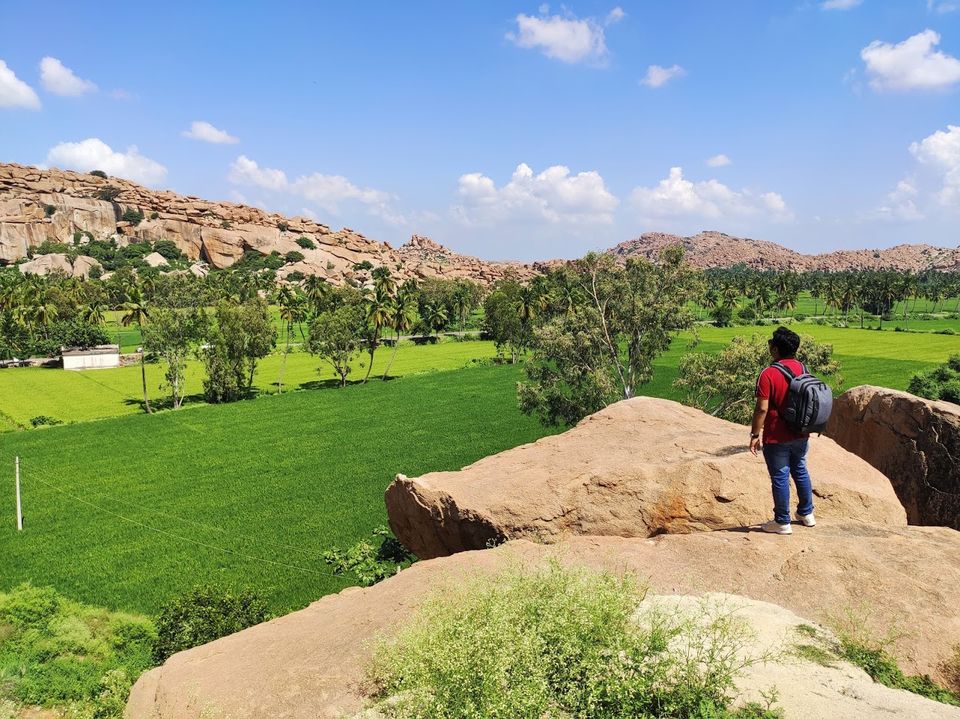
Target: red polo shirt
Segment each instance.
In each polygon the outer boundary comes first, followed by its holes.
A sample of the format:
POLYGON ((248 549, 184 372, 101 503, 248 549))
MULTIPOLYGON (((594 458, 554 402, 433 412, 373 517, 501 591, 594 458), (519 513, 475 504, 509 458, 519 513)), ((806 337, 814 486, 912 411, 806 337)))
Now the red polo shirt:
MULTIPOLYGON (((763 444, 778 444, 808 437, 807 433, 799 433, 792 430, 780 416, 779 408, 783 406, 787 398, 789 383, 787 379, 779 369, 771 366, 762 371, 758 379, 756 387, 756 398, 769 399, 769 409, 764 422, 763 439, 763 444)), ((803 372, 803 365, 795 359, 786 359, 779 361, 797 376, 803 372)))

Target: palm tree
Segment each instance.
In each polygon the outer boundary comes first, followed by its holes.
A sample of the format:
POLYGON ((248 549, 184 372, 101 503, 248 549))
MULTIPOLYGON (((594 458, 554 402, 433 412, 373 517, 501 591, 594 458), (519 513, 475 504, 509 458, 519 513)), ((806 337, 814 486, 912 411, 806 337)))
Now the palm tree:
POLYGON ((283 387, 283 381, 287 356, 290 351, 290 337, 294 323, 297 321, 299 314, 297 307, 297 297, 289 285, 285 285, 280 290, 277 297, 279 316, 284 323, 286 341, 286 345, 283 353, 278 384, 278 393, 282 393, 283 387))
POLYGON ((545 305, 545 296, 530 284, 521 288, 519 297, 516 303, 516 310, 518 315, 522 322, 528 323, 537 317, 545 305))
POLYGON ((80 311, 82 319, 89 324, 98 325, 102 325, 105 321, 105 313, 108 307, 100 301, 95 300, 88 304, 82 305, 80 311))
POLYGON ((138 287, 134 286, 128 290, 127 299, 122 306, 125 314, 121 317, 121 323, 125 326, 136 324, 141 333, 140 361, 145 410, 148 414, 153 412, 149 402, 145 373, 145 365, 142 331, 149 318, 149 309, 141 291, 138 287))
POLYGON ((314 315, 318 314, 329 295, 331 288, 329 284, 323 279, 316 275, 310 275, 304 282, 304 288, 306 296, 310 303, 312 311, 314 315))
POLYGON ((449 320, 445 307, 439 302, 428 304, 425 310, 425 320, 428 328, 438 334, 447 324, 449 320))
POLYGON ((385 297, 390 297, 394 296, 397 290, 397 283, 390 270, 387 266, 382 266, 375 268, 372 272, 372 277, 374 281, 374 286, 376 291, 382 293, 385 297))
POLYGON ((386 290, 378 288, 367 300, 366 314, 368 323, 372 331, 368 339, 368 349, 369 359, 367 371, 363 383, 367 382, 372 370, 374 355, 378 345, 383 328, 391 324, 393 300, 386 290))
POLYGON ((383 380, 387 379, 398 348, 401 334, 410 330, 416 321, 417 300, 413 284, 405 283, 398 291, 389 308, 389 326, 396 331, 396 339, 393 352, 383 375, 383 380))

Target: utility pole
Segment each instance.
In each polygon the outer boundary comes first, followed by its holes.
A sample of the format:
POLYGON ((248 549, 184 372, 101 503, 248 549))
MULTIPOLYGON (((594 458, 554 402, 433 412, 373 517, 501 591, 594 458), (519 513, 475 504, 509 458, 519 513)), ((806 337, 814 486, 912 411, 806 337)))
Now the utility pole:
POLYGON ((20 464, 19 455, 15 459, 15 473, 16 495, 16 503, 17 527, 18 531, 22 531, 23 526, 20 487, 20 464))

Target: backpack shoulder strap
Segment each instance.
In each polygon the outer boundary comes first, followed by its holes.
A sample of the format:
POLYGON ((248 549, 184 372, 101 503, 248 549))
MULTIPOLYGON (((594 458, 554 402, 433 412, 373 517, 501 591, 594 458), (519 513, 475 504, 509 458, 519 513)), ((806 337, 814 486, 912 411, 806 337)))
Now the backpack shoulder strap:
POLYGON ((787 379, 788 383, 797 377, 790 369, 780 362, 775 362, 770 366, 780 371, 787 379))

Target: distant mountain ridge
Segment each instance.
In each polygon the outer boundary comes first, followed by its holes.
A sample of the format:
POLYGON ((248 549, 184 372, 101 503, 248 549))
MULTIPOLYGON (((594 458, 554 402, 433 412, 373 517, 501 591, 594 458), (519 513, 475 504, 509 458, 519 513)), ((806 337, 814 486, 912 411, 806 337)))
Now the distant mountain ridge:
MULTIPOLYGON (((171 239, 188 259, 217 268, 229 267, 251 252, 295 257, 277 272, 281 279, 292 273, 321 276, 333 283, 361 283, 369 279, 370 266, 387 266, 400 278, 466 278, 488 285, 508 275, 526 280, 566 261, 554 259, 531 263, 486 260, 458 253, 426 237, 415 235, 399 249, 346 228, 336 230, 306 217, 289 217, 230 202, 212 201, 167 191, 156 191, 121 178, 0 163, 0 266, 23 260, 45 241, 70 244, 80 237, 79 253, 87 239, 115 239, 120 243, 171 239), (131 222, 130 212, 142 219, 131 222)), ((815 255, 802 254, 772 242, 732 236, 716 231, 706 231, 687 237, 651 231, 607 251, 620 258, 639 256, 655 259, 666 245, 683 244, 689 261, 698 268, 727 267, 740 264, 759 269, 807 271, 816 270, 877 269, 960 271, 960 249, 906 244, 882 250, 847 250, 815 255)), ((70 266, 64 254, 44 264, 84 275, 86 269, 70 266)))
POLYGON ((670 245, 681 244, 685 249, 688 262, 701 269, 741 265, 760 270, 829 271, 872 269, 893 269, 903 271, 960 271, 960 248, 937 247, 926 244, 903 244, 885 249, 842 250, 819 254, 803 254, 772 242, 732 236, 716 231, 704 231, 688 237, 656 232, 643 233, 639 238, 621 243, 608 251, 619 258, 636 257, 655 259, 664 248, 670 245))

